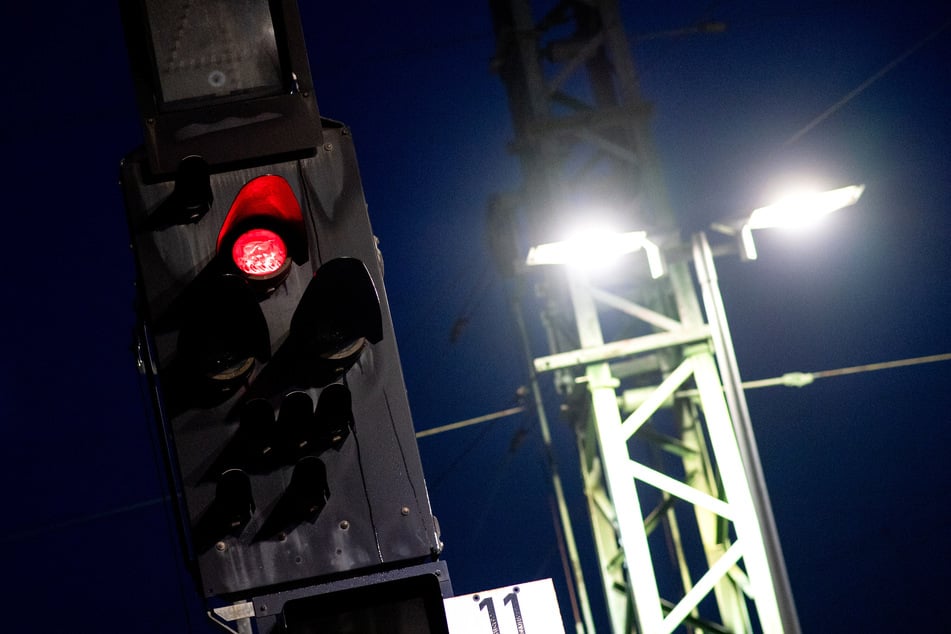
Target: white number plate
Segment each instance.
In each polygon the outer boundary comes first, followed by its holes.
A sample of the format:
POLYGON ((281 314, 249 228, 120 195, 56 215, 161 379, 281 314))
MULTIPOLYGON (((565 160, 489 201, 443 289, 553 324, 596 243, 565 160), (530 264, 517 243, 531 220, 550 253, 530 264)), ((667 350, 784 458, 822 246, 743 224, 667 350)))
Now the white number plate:
POLYGON ((451 598, 444 600, 450 634, 565 634, 556 596, 551 578, 451 598))

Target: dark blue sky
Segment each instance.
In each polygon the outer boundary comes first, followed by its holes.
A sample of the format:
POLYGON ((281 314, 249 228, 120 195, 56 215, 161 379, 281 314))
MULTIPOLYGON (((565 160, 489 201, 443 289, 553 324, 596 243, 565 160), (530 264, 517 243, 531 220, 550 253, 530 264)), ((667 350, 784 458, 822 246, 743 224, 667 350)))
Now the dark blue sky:
MULTIPOLYGON (((804 125, 949 19, 948 10, 930 2, 713 3, 646 2, 624 8, 629 34, 674 30, 708 16, 727 23, 724 34, 639 40, 633 45, 645 97, 655 105, 654 134, 675 214, 692 229, 768 202, 771 189, 790 176, 811 176, 829 187, 864 181, 867 191, 859 204, 830 218, 823 231, 797 238, 763 234, 756 263, 720 262, 721 284, 744 379, 951 352, 949 258, 951 28, 936 37, 795 143, 783 144, 804 125)), ((5 87, 0 138, 3 150, 8 271, 2 323, 0 482, 4 485, 0 556, 5 574, 7 629, 161 633, 211 631, 181 565, 151 441, 151 420, 132 358, 133 269, 117 176, 119 158, 142 141, 117 12, 110 2, 95 8, 57 1, 3 7, 9 36, 0 43, 5 87)), ((502 83, 488 69, 494 45, 486 2, 412 4, 357 1, 302 9, 320 110, 353 128, 371 217, 385 257, 387 287, 416 425, 423 429, 509 407, 526 375, 503 281, 493 272, 483 237, 486 203, 490 194, 519 186, 518 163, 506 150, 512 134, 502 83), (453 322, 464 315, 470 324, 456 344, 448 340, 453 322)), ((808 387, 752 390, 747 397, 804 630, 808 632, 935 631, 951 561, 946 452, 951 443, 951 374, 948 363, 823 379, 808 387)), ((440 518, 453 585, 460 594, 551 575, 562 586, 539 433, 527 415, 419 441, 434 510, 440 518), (515 450, 509 448, 519 428, 529 434, 515 450)), ((556 443, 584 554, 590 555, 571 434, 554 420, 556 443)))

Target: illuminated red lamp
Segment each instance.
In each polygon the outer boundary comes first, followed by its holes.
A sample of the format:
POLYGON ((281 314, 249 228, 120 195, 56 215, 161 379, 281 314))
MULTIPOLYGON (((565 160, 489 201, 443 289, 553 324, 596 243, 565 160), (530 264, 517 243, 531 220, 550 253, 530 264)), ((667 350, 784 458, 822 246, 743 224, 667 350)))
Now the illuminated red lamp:
POLYGON ((265 175, 253 179, 244 185, 235 198, 219 233, 217 241, 217 250, 219 254, 227 253, 238 272, 251 282, 268 282, 272 288, 281 282, 289 270, 291 261, 301 263, 307 259, 304 221, 300 205, 289 184, 284 178, 274 175, 265 175))
POLYGON ((287 256, 287 248, 284 242, 278 234, 268 229, 254 228, 239 235, 233 244, 231 252, 233 262, 244 275, 256 278, 271 278, 280 275, 289 265, 290 261, 287 256))

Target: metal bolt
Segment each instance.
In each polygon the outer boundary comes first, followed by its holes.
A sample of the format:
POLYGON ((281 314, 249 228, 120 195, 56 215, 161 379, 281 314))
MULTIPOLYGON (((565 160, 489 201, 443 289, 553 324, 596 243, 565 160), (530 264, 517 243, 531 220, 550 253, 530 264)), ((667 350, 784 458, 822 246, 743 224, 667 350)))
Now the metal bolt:
POLYGON ((342 530, 348 530, 350 523, 346 520, 342 520, 339 524, 339 528, 342 530))
POLYGON ((325 151, 329 152, 333 151, 334 147, 332 143, 325 143, 323 147, 325 151))
POLYGON ((404 516, 408 516, 410 513, 410 508, 407 506, 403 506, 401 509, 401 514, 404 516))
POLYGON ((226 550, 227 546, 225 542, 224 541, 220 541, 215 544, 216 551, 222 552, 226 550))

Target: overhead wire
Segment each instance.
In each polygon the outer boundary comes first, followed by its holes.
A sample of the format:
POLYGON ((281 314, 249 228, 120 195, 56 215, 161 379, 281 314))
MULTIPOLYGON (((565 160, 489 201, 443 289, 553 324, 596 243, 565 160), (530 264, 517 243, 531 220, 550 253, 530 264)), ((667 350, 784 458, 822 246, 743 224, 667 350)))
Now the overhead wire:
POLYGON ((168 502, 171 498, 166 496, 149 499, 94 513, 73 517, 11 533, 0 536, 0 543, 8 543, 42 535, 48 532, 69 528, 131 512, 168 502))
POLYGON ((486 471, 495 475, 489 489, 488 497, 482 502, 483 512, 479 514, 479 518, 474 528, 466 538, 473 543, 477 543, 486 522, 494 506, 494 502, 499 492, 503 479, 509 466, 522 443, 525 429, 517 430, 510 443, 508 449, 499 459, 493 469, 486 471))
MULTIPOLYGON (((835 377, 932 363, 951 360, 951 353, 942 353, 932 355, 881 362, 810 372, 789 372, 780 376, 746 381, 741 382, 742 387, 747 390, 774 386, 801 387, 811 384, 816 379, 835 377)), ((677 391, 676 396, 693 396, 698 394, 698 390, 694 389, 677 391)))
POLYGON ((943 361, 951 360, 951 353, 937 354, 883 362, 865 364, 840 368, 836 369, 819 371, 808 373, 814 378, 823 378, 883 370, 931 363, 943 361))
POLYGON ((525 411, 525 407, 520 405, 483 415, 444 425, 419 431, 414 435, 417 439, 439 434, 444 432, 462 428, 481 423, 486 422, 513 415, 525 411))
POLYGON ((920 39, 899 55, 886 64, 876 72, 822 112, 782 143, 783 148, 796 142, 872 85, 929 42, 934 39, 951 25, 951 18, 920 39))
POLYGON ((454 344, 460 339, 466 328, 469 324, 472 316, 477 308, 481 305, 485 295, 492 285, 493 279, 490 263, 485 263, 478 279, 475 285, 475 290, 466 294, 466 300, 462 309, 453 323, 449 336, 449 343, 454 344))
MULTIPOLYGON (((812 383, 815 379, 826 378, 926 364, 951 360, 951 352, 880 362, 809 372, 790 372, 776 377, 746 381, 742 383, 743 389, 752 389, 776 386, 801 387, 812 383)), ((496 420, 526 411, 524 406, 518 406, 431 428, 417 432, 416 437, 420 438, 439 434, 458 429, 496 420)), ((698 390, 683 390, 676 393, 677 396, 690 396, 696 394, 698 390)))
MULTIPOLYGON (((445 480, 459 465, 484 439, 495 425, 486 425, 481 431, 479 435, 471 439, 462 450, 461 452, 451 459, 448 466, 434 478, 427 478, 429 492, 433 493, 438 490, 445 480)), ((486 422, 486 420, 495 420, 490 418, 479 422, 486 422)))

